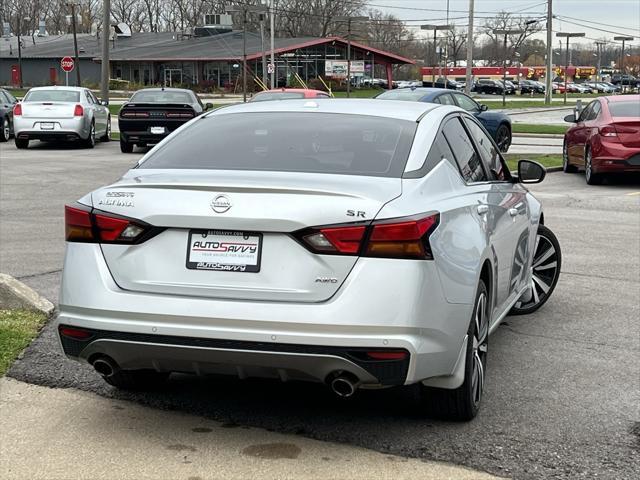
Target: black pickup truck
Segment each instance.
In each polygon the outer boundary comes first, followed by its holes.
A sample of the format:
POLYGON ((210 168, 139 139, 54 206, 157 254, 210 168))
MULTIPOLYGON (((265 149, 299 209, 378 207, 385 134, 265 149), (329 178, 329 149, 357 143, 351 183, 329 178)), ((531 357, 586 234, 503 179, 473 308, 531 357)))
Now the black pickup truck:
POLYGON ((122 106, 118 116, 118 125, 120 132, 120 145, 122 153, 131 153, 136 145, 142 147, 152 144, 156 144, 180 126, 212 107, 209 103, 203 105, 201 101, 193 91, 187 89, 167 88, 150 88, 136 91, 129 100, 122 106))

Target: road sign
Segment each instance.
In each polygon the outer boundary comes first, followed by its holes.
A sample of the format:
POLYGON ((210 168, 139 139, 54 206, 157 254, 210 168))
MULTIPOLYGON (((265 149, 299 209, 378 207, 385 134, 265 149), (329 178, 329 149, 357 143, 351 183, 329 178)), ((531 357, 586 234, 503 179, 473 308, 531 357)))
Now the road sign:
POLYGON ((267 70, 268 74, 270 74, 274 73, 274 64, 270 63, 267 66, 267 70))
POLYGON ((60 63, 61 67, 64 72, 68 73, 74 70, 75 64, 74 60, 72 57, 66 56, 62 58, 60 63))

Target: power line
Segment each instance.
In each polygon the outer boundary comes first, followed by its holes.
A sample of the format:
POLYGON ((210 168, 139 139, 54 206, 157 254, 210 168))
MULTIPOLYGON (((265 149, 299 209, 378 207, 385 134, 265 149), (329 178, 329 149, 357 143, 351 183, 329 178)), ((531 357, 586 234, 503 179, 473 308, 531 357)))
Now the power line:
POLYGON ((563 18, 557 17, 566 23, 573 25, 580 26, 584 28, 586 28, 603 32, 618 35, 627 35, 627 33, 623 33, 615 31, 603 29, 588 25, 585 25, 577 22, 561 19, 563 18))
POLYGON ((588 23, 604 26, 616 28, 621 28, 627 30, 631 30, 640 32, 640 27, 627 27, 620 25, 615 25, 599 22, 582 19, 563 15, 556 15, 557 18, 562 19, 569 19, 583 22, 588 23))

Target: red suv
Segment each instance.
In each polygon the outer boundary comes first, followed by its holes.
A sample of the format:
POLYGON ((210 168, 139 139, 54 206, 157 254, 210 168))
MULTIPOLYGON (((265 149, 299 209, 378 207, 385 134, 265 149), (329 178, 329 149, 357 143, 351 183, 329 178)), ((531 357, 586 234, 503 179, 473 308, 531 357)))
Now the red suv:
POLYGON ((580 168, 584 169, 587 183, 591 185, 602 183, 604 174, 622 172, 640 172, 640 95, 620 95, 596 98, 580 114, 577 120, 574 115, 567 115, 564 120, 575 124, 565 133, 563 149, 563 171, 573 172, 580 168))

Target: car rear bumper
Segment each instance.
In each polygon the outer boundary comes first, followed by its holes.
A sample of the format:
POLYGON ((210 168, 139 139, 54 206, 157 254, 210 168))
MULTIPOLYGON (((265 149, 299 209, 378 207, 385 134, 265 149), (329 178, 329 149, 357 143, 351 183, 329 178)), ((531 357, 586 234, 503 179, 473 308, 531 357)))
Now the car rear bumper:
POLYGON ((15 137, 20 139, 39 140, 77 140, 88 137, 89 133, 89 129, 85 121, 84 117, 62 118, 44 118, 22 117, 14 117, 14 127, 15 137), (45 126, 50 128, 44 128, 45 126))
POLYGON ((636 172, 640 172, 640 148, 636 148, 626 147, 618 143, 613 144, 607 141, 606 148, 601 148, 593 158, 593 168, 596 173, 636 172))
POLYGON ((84 343, 61 341, 65 353, 73 359, 89 362, 94 354, 109 355, 124 368, 153 368, 157 370, 199 373, 228 373, 240 376, 278 377, 325 381, 327 375, 337 370, 344 370, 358 377, 365 386, 409 384, 429 378, 453 376, 470 320, 473 305, 447 303, 434 263, 427 261, 390 261, 383 259, 360 259, 339 291, 329 301, 314 303, 243 301, 130 292, 120 289, 111 276, 98 244, 67 244, 59 305, 58 325, 67 325, 99 332, 84 343), (362 352, 388 350, 407 352, 407 362, 373 361, 362 352), (380 262, 399 263, 400 269, 387 268, 383 279, 380 274, 380 262))

